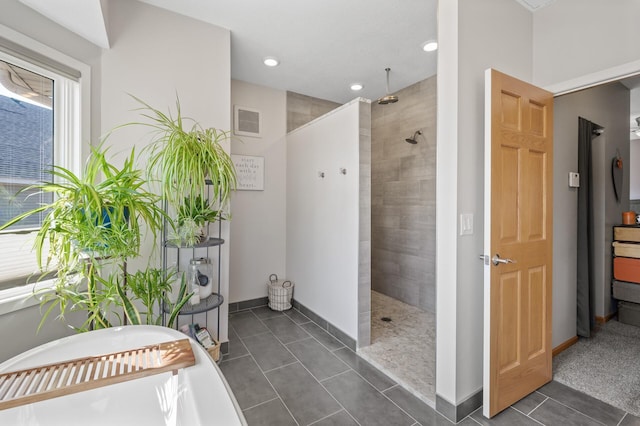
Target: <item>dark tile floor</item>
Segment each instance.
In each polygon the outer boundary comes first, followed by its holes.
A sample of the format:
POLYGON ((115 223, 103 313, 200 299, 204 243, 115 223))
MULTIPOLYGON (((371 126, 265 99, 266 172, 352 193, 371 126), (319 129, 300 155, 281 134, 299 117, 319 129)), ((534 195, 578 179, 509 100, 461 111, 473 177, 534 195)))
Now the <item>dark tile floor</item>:
MULTIPOLYGON (((229 349, 220 366, 250 426, 258 425, 375 426, 451 425, 452 423, 415 397, 297 311, 275 312, 265 306, 230 314, 229 349)), ((585 425, 640 426, 640 419, 627 413, 556 382, 551 382, 490 420, 483 418, 481 408, 458 424, 467 426, 488 425, 585 425)))

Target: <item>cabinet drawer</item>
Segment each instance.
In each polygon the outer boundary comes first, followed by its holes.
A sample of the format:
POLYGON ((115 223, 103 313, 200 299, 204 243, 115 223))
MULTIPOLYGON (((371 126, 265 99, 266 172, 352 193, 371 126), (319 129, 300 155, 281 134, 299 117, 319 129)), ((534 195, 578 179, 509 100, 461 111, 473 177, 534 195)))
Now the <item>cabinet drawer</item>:
POLYGON ((640 305, 635 303, 621 301, 618 305, 618 318, 619 322, 636 326, 640 326, 640 305))
POLYGON ((630 226, 631 227, 614 226, 614 240, 623 241, 636 242, 640 242, 640 227, 630 226))
POLYGON ((625 243, 616 241, 612 243, 615 256, 619 256, 633 258, 640 258, 640 244, 632 243, 625 243))
POLYGON ((640 259, 636 259, 623 257, 615 257, 613 260, 613 266, 614 278, 617 280, 631 282, 636 283, 640 283, 640 259))
POLYGON ((612 286, 613 290, 613 296, 615 299, 637 303, 640 303, 640 284, 613 280, 612 286))

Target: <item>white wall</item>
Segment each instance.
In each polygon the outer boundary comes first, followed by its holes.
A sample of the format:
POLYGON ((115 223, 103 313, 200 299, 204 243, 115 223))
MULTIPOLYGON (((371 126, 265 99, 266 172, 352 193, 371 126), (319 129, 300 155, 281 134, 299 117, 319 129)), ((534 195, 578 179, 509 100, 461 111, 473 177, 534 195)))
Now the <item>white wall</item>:
POLYGON ((640 2, 633 0, 604 1, 600 0, 564 0, 554 2, 534 13, 534 80, 534 84, 544 86, 566 81, 603 70, 639 60, 637 43, 640 38, 640 27, 637 20, 640 15, 640 2))
POLYGON ((358 314, 359 194, 359 127, 360 101, 357 99, 291 132, 287 137, 287 278, 295 283, 294 298, 354 339, 358 340, 358 314), (340 168, 346 168, 346 175, 340 174, 340 168), (326 173, 324 178, 319 177, 320 172, 326 173))
MULTIPOLYGON (((231 129, 230 106, 230 34, 227 30, 135 1, 123 0, 112 0, 109 4, 108 21, 112 49, 104 51, 102 58, 101 101, 101 132, 105 133, 117 125, 143 120, 139 112, 133 110, 139 106, 128 94, 133 94, 163 112, 175 112, 176 94, 180 97, 183 116, 194 118, 205 127, 213 127, 225 130, 231 129)), ((138 153, 150 138, 150 129, 142 126, 135 126, 116 131, 109 140, 112 153, 127 153, 135 145, 138 153)), ((131 263, 130 269, 146 266, 147 262, 158 265, 160 257, 160 244, 147 238, 144 255, 131 263)), ((221 293, 228 301, 229 244, 223 244, 221 258, 221 293)), ((220 340, 227 341, 227 318, 228 306, 226 302, 221 308, 220 340)), ((208 315, 208 327, 215 331, 216 312, 208 315)), ((223 222, 222 238, 229 242, 229 223, 223 222)), ((205 318, 203 314, 194 319, 202 324, 205 318)), ((184 258, 192 257, 189 252, 184 258)))
POLYGON ((285 278, 286 265, 286 92, 252 84, 232 79, 231 86, 231 104, 259 110, 262 118, 262 134, 260 138, 242 136, 232 139, 231 150, 232 154, 239 154, 264 157, 265 166, 264 191, 237 191, 232 198, 232 210, 230 250, 230 277, 229 302, 237 302, 267 296, 266 284, 270 274, 274 273, 285 278))
POLYGON ((479 2, 475 0, 456 0, 439 3, 439 26, 437 156, 437 297, 436 390, 437 396, 456 406, 481 390, 482 382, 483 267, 477 256, 483 252, 484 134, 483 118, 484 110, 484 69, 491 67, 524 80, 532 80, 532 15, 514 0, 496 0, 479 2), (474 217, 474 235, 459 237, 457 230, 457 216, 463 213, 472 213, 474 217))

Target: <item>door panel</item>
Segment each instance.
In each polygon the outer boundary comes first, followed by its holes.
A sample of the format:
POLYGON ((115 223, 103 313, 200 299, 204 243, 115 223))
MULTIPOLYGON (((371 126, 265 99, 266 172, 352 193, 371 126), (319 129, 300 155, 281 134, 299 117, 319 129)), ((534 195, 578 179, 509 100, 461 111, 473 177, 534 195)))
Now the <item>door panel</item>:
POLYGON ((488 70, 486 78, 485 203, 485 253, 491 258, 499 254, 500 261, 497 265, 485 258, 484 404, 483 415, 491 417, 551 380, 551 318, 552 224, 553 94, 493 70, 488 70))

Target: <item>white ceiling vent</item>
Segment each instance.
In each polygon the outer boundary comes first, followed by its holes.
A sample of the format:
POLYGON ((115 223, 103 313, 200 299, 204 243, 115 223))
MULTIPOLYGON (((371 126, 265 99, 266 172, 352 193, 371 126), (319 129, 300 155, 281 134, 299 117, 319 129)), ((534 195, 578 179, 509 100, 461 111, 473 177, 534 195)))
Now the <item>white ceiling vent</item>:
POLYGON ((235 105, 234 108, 234 133, 240 136, 261 137, 262 124, 261 123, 261 115, 260 111, 255 109, 235 105))
POLYGON ((550 4, 556 0, 516 0, 526 8, 531 11, 535 11, 540 9, 550 4))

